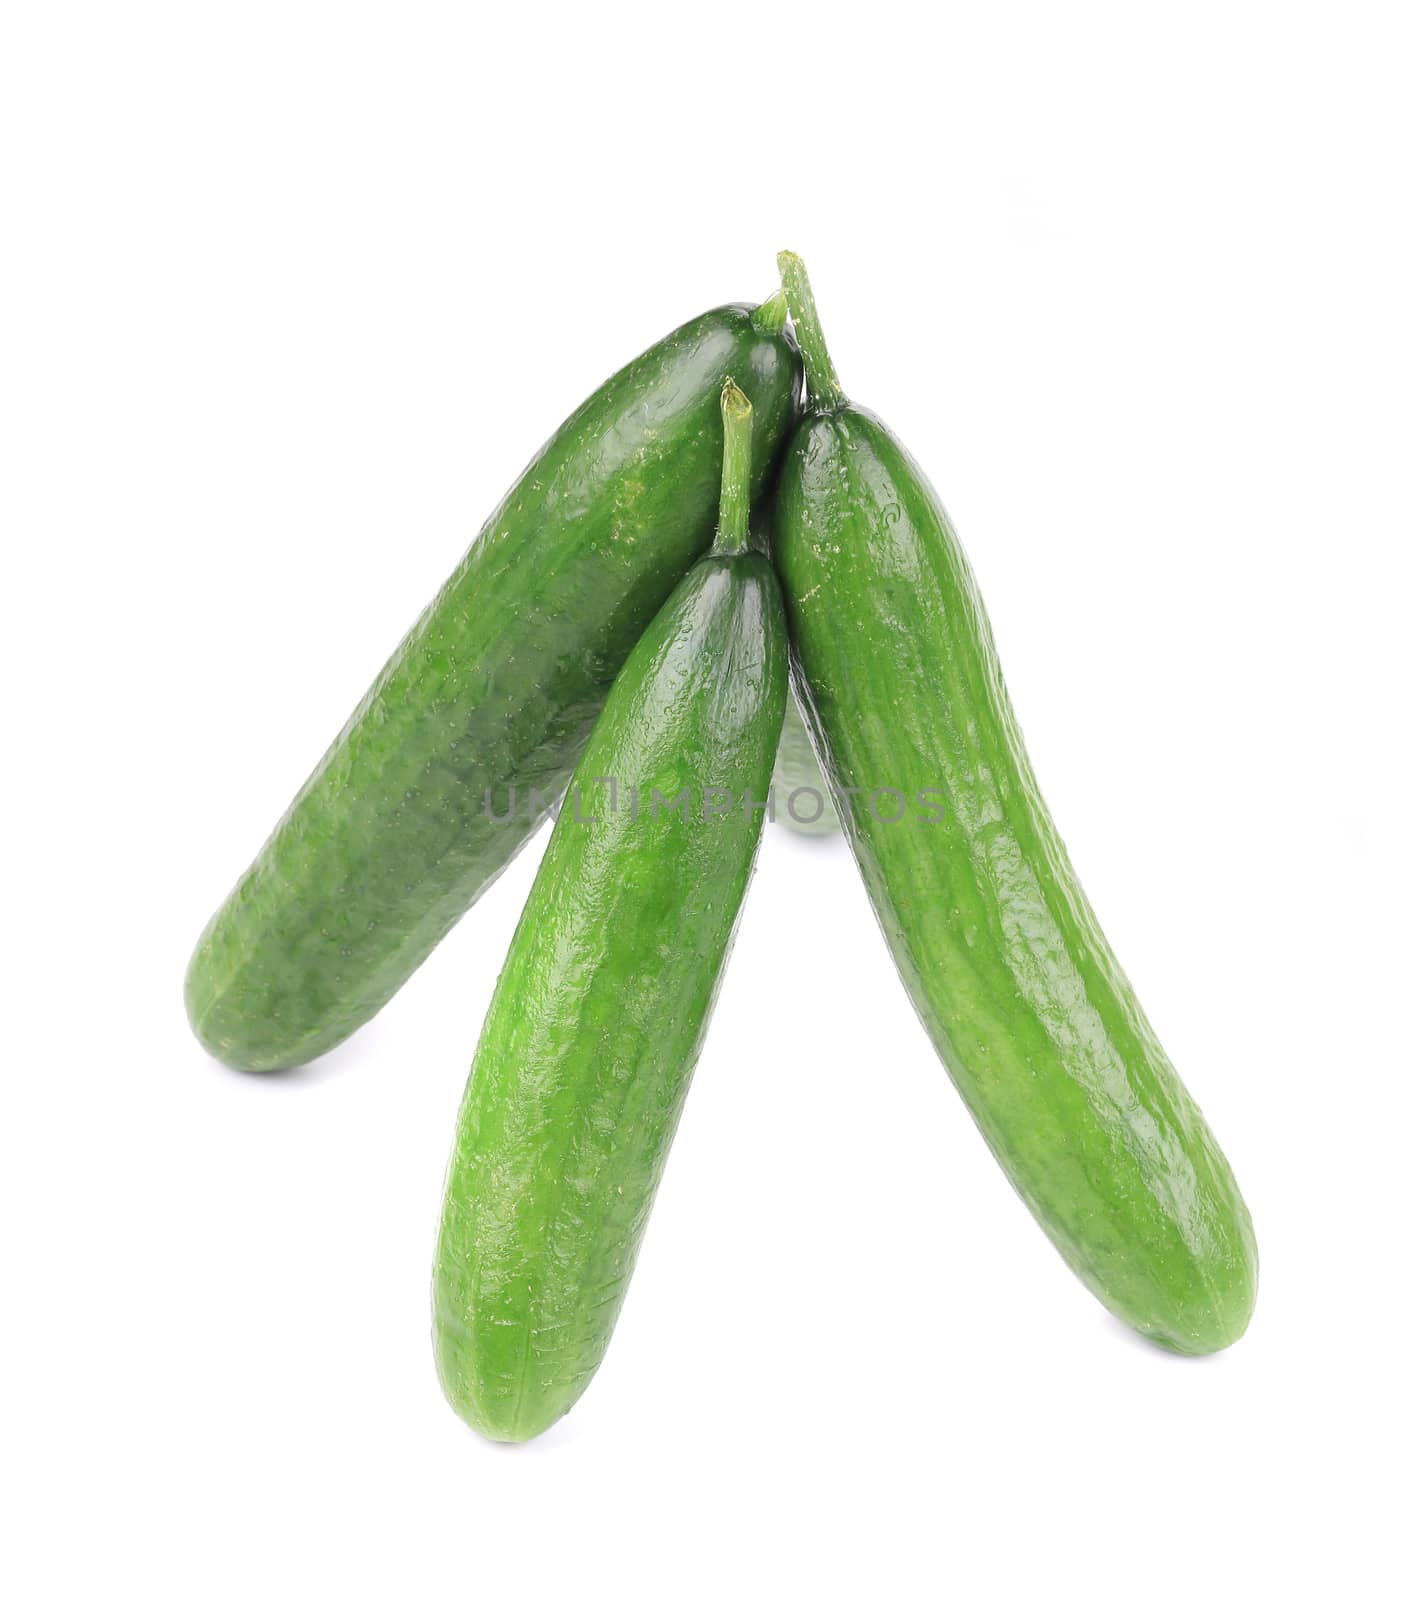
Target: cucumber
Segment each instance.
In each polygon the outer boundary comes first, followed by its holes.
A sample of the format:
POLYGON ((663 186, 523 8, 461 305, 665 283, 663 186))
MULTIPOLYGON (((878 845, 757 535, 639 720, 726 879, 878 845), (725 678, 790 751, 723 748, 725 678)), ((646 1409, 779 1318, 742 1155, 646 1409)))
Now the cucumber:
MULTIPOLYGON (((784 720, 771 787, 773 803, 769 818, 802 837, 816 839, 836 837, 840 831, 832 799, 817 760, 800 709, 791 693, 787 698, 784 720)), ((769 528, 764 513, 773 503, 772 493, 761 506, 761 515, 752 518, 751 545, 773 560, 769 528)))
POLYGON ((580 762, 494 991, 458 1119, 435 1260, 433 1295, 435 1357, 445 1393, 460 1416, 490 1438, 514 1441, 542 1433, 574 1404, 598 1368, 616 1320, 729 953, 757 848, 787 691, 787 649, 779 587, 767 558, 747 548, 746 503, 750 407, 738 388, 726 387, 725 507, 713 549, 683 580, 625 663, 580 762), (673 802, 685 789, 688 803, 659 809, 653 791, 673 802))
POLYGON ((788 699, 773 779, 775 802, 774 820, 805 837, 822 838, 834 836, 839 830, 832 799, 813 750, 803 717, 792 695, 788 699))
POLYGON ((618 372, 570 416, 515 483, 463 560, 398 648, 200 939, 186 976, 185 1001, 194 1032, 211 1055, 238 1068, 263 1071, 304 1063, 339 1044, 383 1006, 532 835, 564 787, 617 671, 713 532, 721 463, 720 391, 730 375, 758 408, 751 494, 766 482, 797 408, 800 363, 784 328, 784 301, 778 294, 762 308, 726 305, 687 323, 618 372))
POLYGON ((840 816, 897 967, 932 1041, 1003 1170, 1070 1266, 1108 1308, 1151 1340, 1178 1352, 1205 1353, 1227 1346, 1244 1332, 1254 1304, 1257 1261, 1252 1225, 1232 1171, 1158 1041, 1085 898, 1042 799, 1008 698, 984 608, 955 532, 921 469, 879 419, 845 400, 829 358, 801 261, 787 253, 780 265, 806 369, 809 409, 792 436, 777 488, 772 537, 786 602, 795 686, 820 762, 844 795, 840 816))

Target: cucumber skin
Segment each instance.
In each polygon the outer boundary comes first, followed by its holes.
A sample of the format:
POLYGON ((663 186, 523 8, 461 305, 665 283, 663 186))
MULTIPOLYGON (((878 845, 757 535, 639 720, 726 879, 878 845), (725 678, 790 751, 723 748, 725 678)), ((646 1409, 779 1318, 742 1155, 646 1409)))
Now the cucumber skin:
POLYGON ((705 820, 608 814, 602 775, 675 795, 681 786, 714 785, 766 798, 782 721, 787 682, 787 650, 779 586, 764 556, 709 556, 691 571, 638 645, 618 679, 573 779, 590 824, 577 823, 570 799, 557 821, 495 990, 462 1104, 447 1180, 433 1284, 434 1342, 441 1383, 456 1412, 488 1437, 514 1442, 542 1432, 570 1409, 597 1369, 615 1323, 726 963, 762 830, 763 814, 705 820))
POLYGON ((301 1064, 333 1048, 379 1011, 536 830, 525 798, 536 789, 552 803, 565 785, 617 670, 715 529, 722 438, 718 399, 726 376, 734 377, 756 409, 753 493, 765 484, 798 408, 799 362, 789 338, 756 329, 748 306, 727 306, 694 318, 621 370, 579 407, 531 462, 435 599, 407 634, 252 864, 202 934, 186 975, 185 1000, 193 1030, 208 1052, 232 1066, 261 1072, 301 1064), (510 785, 520 798, 514 820, 504 823, 510 785))
POLYGON ((774 820, 800 836, 817 839, 833 838, 840 831, 832 799, 816 758, 802 714, 792 694, 788 699, 773 779, 776 807, 774 820), (823 810, 811 820, 801 820, 795 810, 810 818, 814 803, 801 795, 791 810, 790 800, 801 789, 813 790, 818 796, 823 810))
MULTIPOLYGON (((894 785, 913 801, 921 788, 944 791, 942 823, 879 820, 867 795, 856 796, 840 814, 882 928, 920 1017, 1002 1168, 1070 1266, 1113 1313, 1165 1348, 1198 1355, 1225 1347, 1244 1333, 1255 1302, 1257 1259, 1251 1220, 1227 1162, 1167 1058, 1088 906, 1040 795, 1009 700, 978 590, 948 517, 918 465, 872 412, 848 406, 803 419, 791 441, 777 491, 774 544, 785 593, 795 684, 820 761, 837 785, 894 785)), ((881 797, 877 811, 891 816, 897 802, 881 797)))

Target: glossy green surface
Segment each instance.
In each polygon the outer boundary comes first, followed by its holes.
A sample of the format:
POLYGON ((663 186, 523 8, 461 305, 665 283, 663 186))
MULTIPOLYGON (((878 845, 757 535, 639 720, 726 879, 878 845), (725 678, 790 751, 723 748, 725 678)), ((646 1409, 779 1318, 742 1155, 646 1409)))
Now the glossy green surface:
POLYGON ((792 276, 786 276, 811 386, 811 410, 793 435, 778 489, 773 540, 785 596, 796 682, 816 749, 834 783, 856 790, 842 818, 876 912, 908 991, 944 1063, 1002 1167, 1069 1265, 1111 1310, 1152 1340, 1180 1352, 1205 1353, 1228 1345, 1245 1330, 1255 1301, 1256 1253, 1251 1221, 1227 1162, 1156 1038, 1094 917, 1038 790, 1011 706, 978 590, 948 517, 919 467, 876 416, 843 401, 826 358, 803 326, 814 314, 796 303, 792 276))
POLYGON ((515 483, 453 575, 407 635, 200 940, 188 971, 185 998, 192 1026, 208 1052, 233 1066, 263 1071, 306 1062, 337 1044, 377 1012, 523 845, 564 787, 616 673, 713 532, 721 464, 720 392, 731 375, 755 404, 754 494, 764 485, 797 407, 799 362, 783 330, 783 303, 772 303, 763 317, 744 305, 720 308, 689 322, 621 370, 572 414, 515 483))
POLYGON ((726 815, 705 816, 705 785, 764 803, 783 715, 788 670, 782 608, 774 573, 762 554, 709 555, 685 578, 625 664, 587 747, 525 907, 486 1019, 458 1120, 436 1256, 433 1293, 435 1352, 442 1385, 456 1412, 495 1440, 527 1440, 571 1408, 598 1368, 619 1311, 726 962, 762 830, 763 814, 735 801, 726 815), (652 787, 670 800, 687 787, 687 808, 652 809, 652 787), (606 778, 616 778, 618 806, 613 808, 606 778))

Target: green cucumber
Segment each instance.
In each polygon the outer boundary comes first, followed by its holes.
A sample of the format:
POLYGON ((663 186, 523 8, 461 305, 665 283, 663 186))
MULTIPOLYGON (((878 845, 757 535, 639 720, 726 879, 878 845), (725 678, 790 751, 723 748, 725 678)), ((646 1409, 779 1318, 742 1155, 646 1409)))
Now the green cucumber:
POLYGON ((787 254, 780 263, 807 374, 809 411, 793 433, 777 490, 772 539, 784 589, 796 691, 831 786, 844 791, 840 815, 900 974, 942 1060, 1003 1169, 1069 1265, 1108 1308, 1153 1341, 1179 1352, 1205 1353, 1227 1346, 1245 1331, 1255 1299, 1256 1249, 1250 1216, 1221 1150, 1164 1053, 1085 898, 1037 786, 1007 694, 980 595, 952 526, 921 469, 877 417, 845 400, 825 347, 801 261, 787 254))
POLYGON ((720 391, 734 377, 757 409, 752 495, 766 482, 797 408, 799 369, 779 294, 760 309, 728 305, 693 319, 622 369, 571 415, 514 484, 452 576, 404 639, 202 936, 188 970, 184 997, 193 1029, 208 1052, 237 1068, 267 1071, 306 1062, 339 1044, 383 1006, 527 841, 561 793, 616 673, 713 532, 721 461, 720 391))
POLYGON ((620 672, 573 779, 495 989, 460 1110, 433 1272, 434 1341, 440 1380, 456 1412, 495 1440, 524 1440, 546 1429, 573 1405, 597 1370, 616 1320, 729 953, 757 848, 787 691, 787 649, 779 587, 766 556, 747 548, 746 495, 751 408, 737 389, 726 387, 725 506, 713 550, 681 581, 620 672))

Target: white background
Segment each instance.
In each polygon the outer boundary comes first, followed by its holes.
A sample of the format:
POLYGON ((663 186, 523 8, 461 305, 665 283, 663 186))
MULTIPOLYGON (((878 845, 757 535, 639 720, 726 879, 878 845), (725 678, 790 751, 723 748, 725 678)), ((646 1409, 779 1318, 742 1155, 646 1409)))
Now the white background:
POLYGON ((807 6, 71 5, 9 4, 0 23, 0 486, 8 828, 2 1142, 4 1585, 12 1595, 1221 1595, 1402 1592, 1415 1496, 1416 736, 1421 304, 1416 23, 1405 6, 807 6), (375 1023, 322 1063, 278 1079, 247 1079, 207 1061, 185 1029, 179 983, 194 938, 363 688, 535 446, 600 379, 675 324, 721 300, 763 298, 782 246, 806 255, 845 386, 887 418, 934 476, 974 561, 1040 779, 1106 930, 1239 1173, 1261 1239, 1262 1293, 1251 1333, 1223 1357, 1190 1363, 1145 1348, 1075 1284, 999 1176, 907 1006, 846 852, 771 836, 631 1295, 602 1374, 565 1424, 521 1450, 482 1443, 444 1405, 428 1351, 427 1278, 451 1124, 480 1020, 540 847, 531 848, 375 1023))

